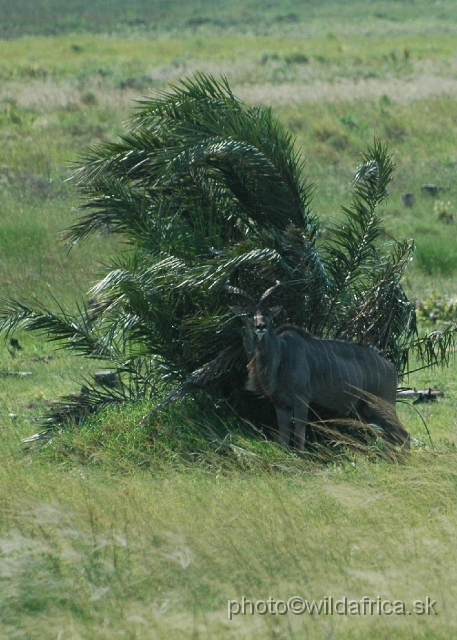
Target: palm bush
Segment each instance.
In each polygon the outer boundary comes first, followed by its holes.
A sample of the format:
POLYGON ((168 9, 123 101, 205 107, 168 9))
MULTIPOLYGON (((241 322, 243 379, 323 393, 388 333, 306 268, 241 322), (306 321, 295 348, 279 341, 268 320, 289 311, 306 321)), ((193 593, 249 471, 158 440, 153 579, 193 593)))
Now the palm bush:
POLYGON ((123 247, 75 315, 24 300, 5 299, 0 316, 2 330, 36 331, 79 355, 110 362, 118 377, 117 388, 97 387, 88 383, 83 394, 62 399, 42 418, 46 434, 70 420, 79 420, 107 404, 149 400, 153 408, 192 391, 204 391, 203 398, 222 401, 242 414, 246 408, 244 387, 246 362, 239 323, 230 311, 227 284, 249 291, 255 298, 278 279, 287 286, 281 298, 283 320, 306 327, 317 336, 339 338, 377 346, 395 363, 400 373, 406 370, 411 352, 419 355, 427 366, 445 361, 454 328, 418 338, 414 306, 402 288, 401 279, 414 254, 413 242, 386 240, 377 208, 386 198, 394 166, 384 144, 376 139, 364 156, 354 176, 351 202, 342 209, 342 222, 323 233, 310 207, 314 188, 304 177, 304 162, 293 141, 269 109, 249 107, 234 96, 227 82, 201 74, 140 103, 118 143, 103 144, 89 151, 72 178, 83 196, 82 215, 64 235, 69 247, 104 229, 123 237, 123 247))

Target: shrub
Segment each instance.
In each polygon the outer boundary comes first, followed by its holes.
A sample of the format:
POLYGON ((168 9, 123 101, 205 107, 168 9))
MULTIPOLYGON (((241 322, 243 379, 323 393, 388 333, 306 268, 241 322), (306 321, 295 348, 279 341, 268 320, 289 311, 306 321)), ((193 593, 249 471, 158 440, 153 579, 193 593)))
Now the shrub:
MULTIPOLYGON (((281 301, 284 320, 304 326, 318 336, 336 338, 378 346, 403 372, 412 349, 428 363, 445 360, 453 332, 417 338, 415 309, 402 288, 401 279, 413 256, 414 246, 405 240, 382 242, 382 225, 376 209, 386 198, 394 166, 384 144, 375 140, 354 174, 352 201, 341 209, 345 220, 327 231, 319 241, 319 222, 310 208, 314 188, 304 178, 304 163, 291 138, 269 109, 249 107, 235 97, 227 83, 202 74, 142 102, 118 143, 103 144, 90 150, 73 178, 83 197, 83 214, 65 234, 68 247, 105 228, 123 237, 125 249, 113 258, 103 278, 92 288, 90 304, 81 304, 79 314, 73 316, 61 309, 55 311, 27 300, 6 300, 0 315, 2 328, 8 332, 18 328, 38 332, 81 355, 111 361, 120 381, 116 388, 88 386, 84 394, 63 399, 43 419, 49 433, 64 422, 81 419, 103 406, 148 399, 158 403, 171 387, 167 402, 193 390, 248 417, 244 384, 246 361, 239 324, 229 309, 231 300, 225 289, 228 283, 258 296, 278 279, 286 285, 281 301)), ((262 422, 270 408, 259 401, 249 419, 262 422)))

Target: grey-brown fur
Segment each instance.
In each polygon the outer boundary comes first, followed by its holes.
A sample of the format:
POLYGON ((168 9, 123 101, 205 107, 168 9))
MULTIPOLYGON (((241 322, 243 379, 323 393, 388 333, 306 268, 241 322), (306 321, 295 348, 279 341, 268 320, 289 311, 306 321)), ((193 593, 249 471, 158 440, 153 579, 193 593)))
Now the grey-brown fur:
MULTIPOLYGON (((294 418, 296 444, 301 451, 304 447, 309 404, 313 403, 342 416, 357 413, 361 418, 377 424, 382 428, 387 439, 404 447, 409 447, 409 436, 398 419, 396 412, 397 375, 394 365, 383 357, 376 349, 338 340, 325 340, 314 337, 306 331, 292 325, 285 325, 276 334, 272 321, 281 309, 268 307, 267 299, 283 287, 279 283, 264 294, 255 306, 237 307, 232 309, 242 318, 244 325, 244 345, 249 359, 247 389, 269 398, 275 406, 278 422, 280 440, 285 444, 289 443, 291 425, 294 418)), ((230 292, 242 294, 248 302, 253 300, 249 295, 229 287, 230 292)))

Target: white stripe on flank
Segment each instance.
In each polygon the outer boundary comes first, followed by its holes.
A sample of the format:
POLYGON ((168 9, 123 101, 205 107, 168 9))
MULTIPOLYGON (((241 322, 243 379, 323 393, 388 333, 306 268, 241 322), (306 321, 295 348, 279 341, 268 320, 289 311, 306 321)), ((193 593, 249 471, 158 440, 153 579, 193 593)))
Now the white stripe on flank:
MULTIPOLYGON (((345 382, 340 365, 338 358, 335 354, 333 347, 330 341, 327 343, 332 352, 334 360, 337 366, 336 367, 338 375, 339 375, 340 381, 339 390, 344 391, 345 382)), ((346 370, 346 376, 348 376, 348 371, 346 366, 343 361, 344 366, 346 370)))
POLYGON ((376 393, 379 391, 380 386, 381 376, 378 363, 379 359, 379 358, 378 354, 374 351, 372 351, 373 358, 376 366, 377 377, 376 381, 376 385, 371 392, 376 393))
MULTIPOLYGON (((366 377, 365 383, 365 387, 367 390, 373 387, 373 378, 372 369, 370 361, 370 358, 367 359, 364 359, 364 370, 366 377)), ((369 347, 368 346, 367 350, 369 354, 372 350, 369 347)))
POLYGON ((330 389, 333 393, 334 389, 333 377, 332 368, 333 370, 332 362, 329 355, 327 347, 328 343, 322 340, 318 343, 323 346, 322 347, 327 358, 329 364, 330 384, 330 389))
POLYGON ((361 389, 365 389, 367 382, 365 372, 365 367, 362 367, 361 363, 358 357, 362 352, 360 348, 358 348, 353 344, 351 342, 351 350, 353 355, 353 359, 359 371, 360 375, 360 381, 357 382, 357 387, 361 389))

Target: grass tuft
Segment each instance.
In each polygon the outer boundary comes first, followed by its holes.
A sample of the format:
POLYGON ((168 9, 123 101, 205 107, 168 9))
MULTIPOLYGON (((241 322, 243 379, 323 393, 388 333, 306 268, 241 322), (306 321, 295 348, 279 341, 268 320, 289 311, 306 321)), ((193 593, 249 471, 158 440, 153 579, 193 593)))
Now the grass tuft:
POLYGON ((430 275, 447 276, 454 274, 457 268, 457 248, 453 237, 450 235, 444 236, 441 232, 439 236, 429 235, 420 239, 415 259, 418 266, 425 272, 430 275))

